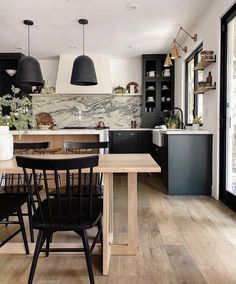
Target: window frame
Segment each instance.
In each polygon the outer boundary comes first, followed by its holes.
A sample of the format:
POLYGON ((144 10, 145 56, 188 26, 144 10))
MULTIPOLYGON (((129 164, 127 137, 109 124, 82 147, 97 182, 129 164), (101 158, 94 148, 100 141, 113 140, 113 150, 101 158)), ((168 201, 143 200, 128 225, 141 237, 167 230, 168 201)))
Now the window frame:
MULTIPOLYGON (((189 116, 188 118, 188 64, 193 58, 194 60, 194 66, 196 66, 198 62, 198 57, 199 53, 203 50, 203 43, 202 43, 186 58, 185 63, 185 125, 190 126, 193 124, 191 123, 189 123, 188 120, 189 116)), ((199 94, 193 94, 194 96, 194 104, 193 113, 196 115, 198 115, 198 98, 199 94)), ((198 80, 198 71, 196 70, 194 70, 194 89, 196 89, 198 80)))

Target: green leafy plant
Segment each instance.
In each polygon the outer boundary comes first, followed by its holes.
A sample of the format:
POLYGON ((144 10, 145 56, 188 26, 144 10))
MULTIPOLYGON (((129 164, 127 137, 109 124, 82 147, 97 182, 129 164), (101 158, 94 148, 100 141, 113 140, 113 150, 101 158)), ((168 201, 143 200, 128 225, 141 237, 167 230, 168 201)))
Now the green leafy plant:
POLYGON ((177 114, 170 114, 170 116, 165 118, 164 120, 165 122, 166 127, 170 129, 178 129, 180 125, 180 123, 179 112, 175 113, 177 114))
POLYGON ((14 127, 19 131, 25 131, 27 130, 29 126, 34 126, 35 124, 35 120, 33 114, 32 107, 32 103, 29 98, 26 97, 20 98, 16 96, 20 91, 20 89, 13 86, 12 85, 11 91, 12 89, 13 94, 7 94, 2 97, 0 97, 0 125, 6 125, 4 126, 14 127), (3 116, 3 112, 4 108, 8 108, 9 110, 9 114, 3 116))
POLYGON ((193 119, 192 124, 200 124, 198 125, 202 124, 202 117, 195 116, 193 119))

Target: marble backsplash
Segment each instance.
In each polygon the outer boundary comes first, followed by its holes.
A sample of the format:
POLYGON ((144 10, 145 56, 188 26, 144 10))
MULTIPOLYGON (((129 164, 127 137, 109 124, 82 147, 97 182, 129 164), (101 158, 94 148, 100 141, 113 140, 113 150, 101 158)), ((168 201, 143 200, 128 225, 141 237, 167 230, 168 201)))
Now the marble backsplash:
POLYGON ((71 126, 92 127, 96 126, 99 120, 103 120, 106 126, 113 128, 130 128, 131 120, 135 119, 139 127, 141 120, 141 96, 103 95, 34 95, 32 99, 34 106, 34 113, 36 114, 40 112, 49 112, 55 121, 57 128, 61 128, 71 126))

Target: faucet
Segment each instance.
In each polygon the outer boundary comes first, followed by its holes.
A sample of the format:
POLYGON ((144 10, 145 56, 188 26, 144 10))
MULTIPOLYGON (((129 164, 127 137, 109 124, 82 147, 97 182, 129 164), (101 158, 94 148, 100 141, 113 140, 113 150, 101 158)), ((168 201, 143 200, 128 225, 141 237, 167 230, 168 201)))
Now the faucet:
POLYGON ((180 112, 181 117, 180 126, 181 129, 185 129, 184 123, 183 120, 183 112, 181 108, 177 107, 174 107, 170 109, 170 114, 173 113, 174 115, 174 110, 179 110, 180 112))

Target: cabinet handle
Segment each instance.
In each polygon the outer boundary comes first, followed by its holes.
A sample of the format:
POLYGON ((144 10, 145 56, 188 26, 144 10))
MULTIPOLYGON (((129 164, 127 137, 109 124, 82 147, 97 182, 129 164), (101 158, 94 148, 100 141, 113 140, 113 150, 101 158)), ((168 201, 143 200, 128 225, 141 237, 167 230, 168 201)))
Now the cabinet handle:
POLYGON ((117 133, 117 136, 121 136, 121 133, 117 133))
POLYGON ((135 133, 130 133, 131 136, 135 135, 133 134, 135 133))

